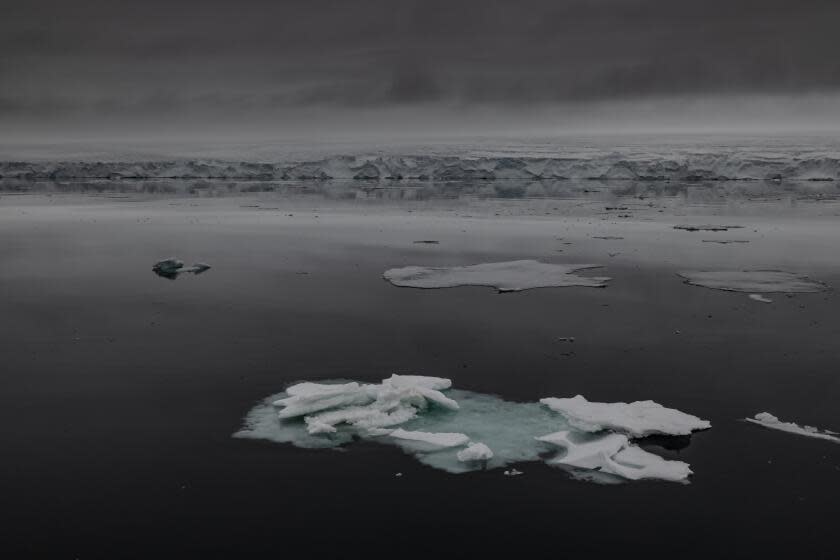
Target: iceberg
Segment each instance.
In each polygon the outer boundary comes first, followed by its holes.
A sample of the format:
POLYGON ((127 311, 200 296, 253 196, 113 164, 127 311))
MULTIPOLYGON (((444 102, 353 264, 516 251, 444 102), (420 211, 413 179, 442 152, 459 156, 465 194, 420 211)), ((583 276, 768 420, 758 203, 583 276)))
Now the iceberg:
MULTIPOLYGON (((590 433, 595 424, 580 422, 576 424, 549 406, 536 402, 509 402, 496 396, 451 388, 451 381, 445 378, 408 375, 394 375, 376 384, 351 381, 304 382, 292 385, 284 392, 268 398, 249 412, 242 427, 233 437, 268 440, 308 448, 338 448, 359 439, 399 447, 426 465, 452 473, 463 473, 483 469, 507 468, 510 473, 519 472, 509 466, 526 462, 546 460, 551 464, 575 469, 573 476, 586 479, 581 473, 588 469, 594 473, 590 480, 603 475, 618 479, 660 478, 664 480, 683 480, 691 473, 686 465, 664 460, 629 443, 629 437, 644 433, 689 434, 692 428, 707 428, 709 423, 653 403, 638 417, 633 416, 637 403, 587 403, 626 411, 624 421, 600 425, 598 434, 590 433), (611 451, 599 462, 577 460, 596 448, 595 442, 603 439, 602 446, 609 444, 611 451), (567 458, 545 459, 547 443, 567 449, 567 458), (622 429, 633 434, 614 433, 622 429)), ((566 400, 578 402, 573 399, 543 399, 543 403, 566 400)))
POLYGON ((594 268, 600 268, 600 265, 584 264, 565 265, 545 263, 534 260, 519 260, 515 261, 478 264, 469 266, 447 267, 428 267, 413 266, 389 269, 384 272, 383 277, 395 286, 432 289, 462 286, 487 286, 496 288, 500 292, 510 292, 536 288, 578 286, 604 288, 610 277, 588 277, 574 274, 579 271, 594 268))
POLYGON ((744 420, 761 426, 767 428, 786 432, 798 435, 840 443, 840 438, 838 433, 828 430, 821 430, 815 427, 806 425, 802 426, 792 422, 784 422, 775 416, 767 412, 757 413, 753 418, 745 418, 744 420))
POLYGON ((572 427, 584 432, 597 432, 608 430, 623 433, 635 438, 645 437, 651 435, 688 435, 695 431, 711 428, 710 422, 675 409, 667 408, 653 401, 638 401, 630 403, 617 402, 613 403, 590 402, 580 394, 572 398, 544 398, 539 401, 552 410, 561 414, 572 427))
POLYGON ((726 271, 684 271, 677 274, 684 279, 687 284, 719 290, 749 293, 753 294, 770 293, 818 293, 828 288, 825 284, 811 279, 804 275, 776 270, 730 270, 726 271))

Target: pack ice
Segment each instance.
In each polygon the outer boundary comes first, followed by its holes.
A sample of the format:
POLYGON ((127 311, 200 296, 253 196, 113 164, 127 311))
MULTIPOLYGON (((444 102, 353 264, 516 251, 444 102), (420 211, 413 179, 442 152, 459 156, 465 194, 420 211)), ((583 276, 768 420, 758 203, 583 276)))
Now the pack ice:
POLYGON ((386 270, 382 276, 396 286, 419 288, 445 288, 461 286, 487 286, 496 288, 500 292, 520 291, 533 288, 578 286, 591 287, 605 287, 610 278, 606 277, 588 277, 575 274, 576 272, 601 266, 588 264, 553 264, 532 260, 518 260, 514 261, 478 264, 469 266, 445 267, 429 267, 411 266, 386 270))
POLYGON ((692 472, 685 462, 668 460, 646 451, 633 442, 633 438, 650 433, 687 435, 694 430, 709 428, 709 423, 693 416, 646 401, 642 403, 590 403, 581 397, 570 399, 543 399, 543 403, 514 403, 495 396, 451 388, 451 381, 443 378, 407 375, 393 375, 377 384, 366 384, 353 381, 305 382, 293 385, 256 406, 245 418, 244 427, 233 437, 270 440, 306 448, 336 448, 361 439, 399 447, 426 465, 453 473, 501 468, 518 463, 541 460, 568 470, 578 478, 607 482, 647 479, 685 481, 692 472), (595 418, 573 424, 568 406, 563 414, 556 411, 558 401, 580 402, 579 398, 591 405, 600 405, 595 418))

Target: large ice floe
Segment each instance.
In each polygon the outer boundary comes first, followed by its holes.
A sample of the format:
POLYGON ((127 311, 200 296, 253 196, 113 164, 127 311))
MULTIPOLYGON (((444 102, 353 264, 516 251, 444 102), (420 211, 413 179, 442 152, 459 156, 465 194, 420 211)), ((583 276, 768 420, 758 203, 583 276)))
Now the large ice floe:
POLYGON ((610 278, 606 277, 588 277, 574 274, 579 271, 594 268, 600 268, 600 265, 584 264, 554 264, 531 260, 518 260, 505 262, 485 263, 468 266, 444 267, 431 267, 411 266, 386 270, 382 276, 396 286, 419 288, 447 288, 461 286, 488 286, 496 288, 500 292, 520 291, 533 288, 578 286, 591 287, 605 287, 610 278))
POLYGON ((755 294, 766 293, 816 293, 828 289, 826 285, 800 274, 776 270, 727 270, 723 271, 685 271, 677 273, 689 284, 712 289, 755 294))
POLYGON ((567 470, 577 478, 602 482, 647 479, 686 481, 692 471, 686 463, 666 459, 646 451, 633 442, 633 438, 649 434, 674 434, 685 436, 695 430, 709 428, 709 423, 693 416, 646 401, 642 403, 586 403, 597 407, 597 412, 587 422, 571 423, 568 416, 552 409, 561 401, 580 403, 581 396, 570 399, 543 399, 546 404, 509 402, 492 395, 452 389, 450 380, 436 377, 395 375, 376 384, 340 381, 299 383, 257 405, 245 418, 244 427, 233 436, 240 438, 263 439, 305 448, 338 448, 359 439, 397 446, 427 465, 453 473, 500 468, 519 463, 542 460, 567 470))
POLYGON ((627 434, 633 437, 645 437, 651 435, 688 435, 695 431, 711 428, 711 424, 707 421, 675 409, 667 408, 653 401, 638 401, 630 403, 617 402, 613 403, 591 402, 582 396, 578 395, 572 398, 543 398, 540 402, 564 417, 571 426, 583 432, 595 432, 610 430, 627 434))
POLYGON ((829 430, 821 430, 813 426, 803 425, 802 426, 792 422, 785 422, 773 415, 767 412, 757 413, 753 418, 745 418, 746 421, 771 429, 782 431, 798 435, 831 441, 835 443, 840 443, 840 434, 829 430))

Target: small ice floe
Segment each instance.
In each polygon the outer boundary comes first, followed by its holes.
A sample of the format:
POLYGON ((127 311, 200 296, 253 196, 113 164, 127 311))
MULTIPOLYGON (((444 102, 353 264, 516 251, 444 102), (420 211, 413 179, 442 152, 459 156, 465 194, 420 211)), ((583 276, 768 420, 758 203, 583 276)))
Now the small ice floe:
POLYGON ((440 242, 436 240, 416 240, 412 242, 415 244, 439 244, 440 242))
POLYGON ((524 472, 514 468, 509 470, 506 470, 502 473, 506 476, 518 476, 524 474, 524 472))
POLYGON ((821 430, 815 427, 806 425, 802 426, 792 422, 784 422, 775 416, 767 412, 757 413, 753 418, 745 418, 746 421, 771 429, 782 431, 803 436, 831 441, 835 443, 840 443, 840 438, 837 433, 829 430, 821 430))
POLYGON ((592 236, 593 239, 608 240, 623 240, 624 238, 625 237, 617 236, 592 236))
POLYGON ((636 438, 652 435, 688 435, 695 431, 711 428, 710 422, 678 410, 665 407, 653 401, 638 401, 630 403, 617 402, 613 403, 590 402, 580 394, 572 398, 544 398, 539 401, 552 410, 559 413, 576 429, 585 432, 596 432, 607 430, 624 433, 636 438))
POLYGON ((731 229, 739 229, 745 227, 738 225, 698 225, 684 224, 682 225, 676 225, 672 227, 675 229, 693 232, 704 231, 716 232, 727 231, 731 229))
POLYGON ((766 297, 759 294, 749 294, 748 298, 758 302, 767 303, 772 303, 772 300, 766 297))
POLYGON ((549 464, 563 465, 579 469, 592 470, 621 477, 630 480, 637 480, 649 478, 672 481, 682 481, 687 479, 692 472, 687 463, 667 460, 630 443, 626 435, 612 433, 595 437, 569 431, 561 431, 535 438, 539 441, 563 448, 566 452, 556 457, 548 460, 549 464))
POLYGON ((478 442, 480 443, 472 443, 466 448, 458 452, 456 456, 458 460, 462 462, 481 461, 487 461, 493 458, 493 452, 486 444, 478 442))
POLYGON ((727 240, 705 240, 705 239, 701 241, 704 243, 728 244, 738 244, 749 243, 749 240, 739 240, 735 239, 727 240))
POLYGON ((209 265, 202 263, 197 263, 189 267, 184 267, 184 262, 176 258, 169 258, 157 262, 153 267, 153 271, 158 275, 170 279, 175 279, 181 274, 185 273, 200 274, 211 268, 209 265))
POLYGON ((412 266, 386 270, 383 277, 396 286, 419 288, 447 288, 461 286, 487 286, 494 287, 500 292, 520 291, 533 288, 578 286, 603 288, 610 279, 606 277, 588 277, 574 274, 579 271, 594 268, 600 268, 600 265, 583 264, 575 265, 553 264, 532 260, 519 260, 458 267, 428 267, 412 266))
POLYGON ((558 337, 557 340, 559 342, 575 343, 575 337, 558 337))
MULTIPOLYGON (((650 434, 689 434, 692 428, 707 428, 709 423, 653 403, 584 403, 604 408, 608 420, 598 417, 579 420, 580 414, 567 416, 537 402, 510 402, 492 395, 452 389, 449 379, 409 375, 394 375, 380 383, 368 384, 350 381, 318 383, 304 382, 290 386, 285 392, 271 397, 251 410, 236 437, 288 443, 304 448, 339 448, 359 440, 397 446, 426 465, 452 473, 462 473, 484 469, 508 468, 507 476, 519 474, 512 466, 531 461, 544 461, 569 469, 574 478, 603 482, 604 475, 614 482, 618 479, 660 478, 666 480, 683 480, 690 472, 687 465, 665 460, 635 447, 627 438, 650 434), (546 443, 566 449, 565 455, 556 452, 551 460, 546 458, 546 443), (594 457, 599 445, 603 456, 601 462, 581 458, 594 457)), ((544 404, 566 401, 580 402, 575 399, 543 399, 544 404)))
POLYGON ((768 293, 817 293, 827 289, 826 285, 800 274, 776 270, 726 270, 724 271, 685 271, 677 273, 680 277, 684 278, 687 284, 718 290, 740 292, 753 294, 768 293))

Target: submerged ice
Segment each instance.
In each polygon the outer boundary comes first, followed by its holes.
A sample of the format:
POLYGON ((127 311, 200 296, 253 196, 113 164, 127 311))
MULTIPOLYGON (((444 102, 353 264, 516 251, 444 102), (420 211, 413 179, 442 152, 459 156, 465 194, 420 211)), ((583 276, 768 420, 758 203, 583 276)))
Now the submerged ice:
MULTIPOLYGON (((427 465, 453 473, 500 468, 519 463, 540 460, 570 470, 579 478, 581 470, 612 481, 644 479, 685 480, 692 473, 685 463, 668 460, 648 452, 632 442, 632 438, 650 433, 684 435, 710 426, 698 418, 647 401, 657 412, 644 412, 630 420, 639 403, 621 404, 610 421, 597 417, 602 424, 574 422, 548 404, 510 402, 492 395, 452 389, 450 380, 436 377, 394 375, 375 385, 355 382, 299 383, 259 404, 247 415, 244 427, 234 435, 241 438, 264 439, 307 448, 336 448, 360 439, 397 446, 427 465)), ((571 399, 543 399, 544 403, 575 400, 571 399)), ((608 407, 611 403, 588 403, 608 407)))
POLYGON ((468 266, 446 267, 426 267, 414 266, 390 269, 383 274, 384 278, 396 286, 419 288, 445 288, 461 286, 486 286, 495 287, 500 292, 520 291, 533 288, 578 286, 591 287, 605 287, 610 278, 604 277, 588 277, 575 274, 576 272, 601 266, 588 264, 553 264, 532 260, 520 260, 507 262, 485 263, 468 266))

